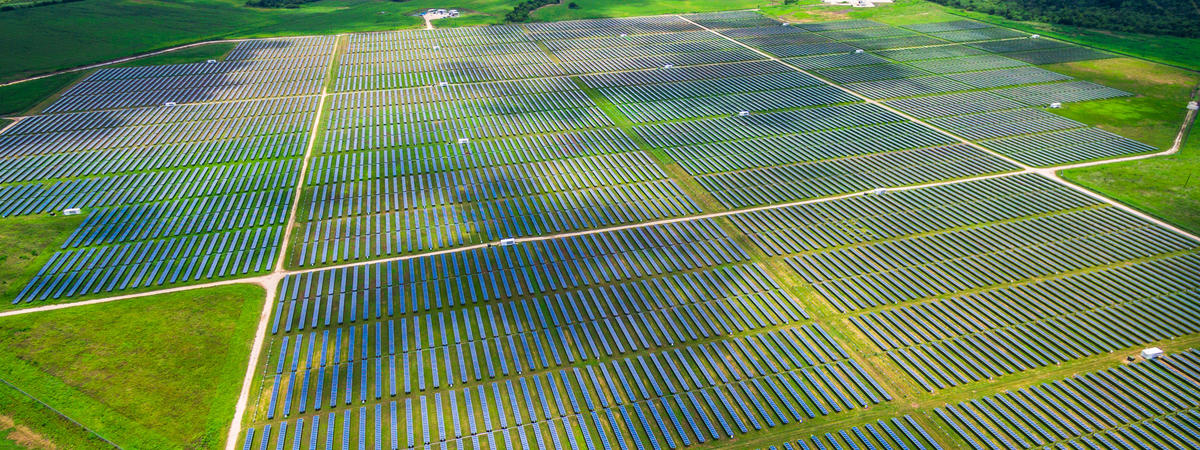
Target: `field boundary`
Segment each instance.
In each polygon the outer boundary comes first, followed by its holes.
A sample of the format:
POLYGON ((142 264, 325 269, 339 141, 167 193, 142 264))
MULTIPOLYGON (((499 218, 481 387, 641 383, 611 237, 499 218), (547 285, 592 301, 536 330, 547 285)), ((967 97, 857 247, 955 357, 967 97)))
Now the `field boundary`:
POLYGON ((119 446, 85 425, 79 422, 24 390, 12 384, 3 378, 0 378, 0 382, 55 413, 55 414, 72 423, 115 448, 121 449, 122 447, 119 446))

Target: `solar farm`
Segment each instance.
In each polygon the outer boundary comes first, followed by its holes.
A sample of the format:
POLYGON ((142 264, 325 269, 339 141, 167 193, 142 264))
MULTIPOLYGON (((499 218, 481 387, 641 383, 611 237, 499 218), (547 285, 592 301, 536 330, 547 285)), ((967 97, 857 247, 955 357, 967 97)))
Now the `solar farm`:
POLYGON ((1057 168, 1163 151, 1054 112, 1135 94, 1041 68, 1048 64, 1116 58, 1104 51, 968 20, 890 26, 869 19, 787 24, 752 11, 243 40, 222 61, 97 69, 42 110, 0 131, 0 218, 82 212, 80 224, 15 295, 11 308, 28 308, 154 291, 243 281, 269 285, 270 296, 229 449, 447 449, 630 450, 696 448, 841 449, 1200 448, 1200 353, 1188 350, 1101 367, 1084 364, 1106 354, 1120 357, 1200 333, 1200 239, 1056 177, 1057 168), (1037 384, 1018 384, 1033 373, 1062 373, 1037 384))

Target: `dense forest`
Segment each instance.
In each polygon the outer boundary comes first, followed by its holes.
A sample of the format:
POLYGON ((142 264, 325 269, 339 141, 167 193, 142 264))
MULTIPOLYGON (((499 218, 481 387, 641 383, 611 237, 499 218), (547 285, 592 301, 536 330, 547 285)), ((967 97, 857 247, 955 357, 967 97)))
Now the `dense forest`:
POLYGON ((1200 38, 1200 0, 930 0, 937 3, 953 7, 996 15, 1015 20, 1026 20, 1107 30, 1200 38))

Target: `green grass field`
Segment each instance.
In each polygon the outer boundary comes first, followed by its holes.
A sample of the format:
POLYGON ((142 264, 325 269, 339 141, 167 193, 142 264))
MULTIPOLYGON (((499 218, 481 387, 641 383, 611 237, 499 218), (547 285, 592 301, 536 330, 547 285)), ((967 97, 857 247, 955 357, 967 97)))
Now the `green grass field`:
MULTIPOLYGON (((216 448, 221 444, 230 421, 265 293, 254 285, 235 285, 154 296, 0 319, 0 377, 124 448, 216 448)), ((33 410, 18 423, 35 423, 39 420, 33 410)))
POLYGON ((1185 70, 1132 58, 1110 59, 1048 65, 1043 67, 1050 70, 1137 94, 1132 97, 1123 97, 1105 100, 1067 104, 1055 113, 1086 123, 1096 125, 1109 131, 1165 149, 1171 146, 1186 113, 1185 107, 1192 90, 1200 81, 1200 73, 1185 70))
POLYGON ((1188 138, 1178 154, 1135 161, 1067 170, 1061 174, 1064 178, 1175 224, 1193 233, 1200 233, 1200 135, 1193 127, 1188 138))
POLYGON ((15 388, 0 383, 0 440, 0 449, 21 449, 30 448, 39 449, 52 448, 94 449, 112 448, 97 436, 73 423, 15 388))
POLYGON ((67 237, 83 221, 83 215, 66 217, 62 216, 37 215, 0 219, 0 247, 7 250, 0 255, 0 306, 9 305, 26 283, 50 257, 67 237))
POLYGON ((63 90, 84 77, 86 72, 67 73, 7 86, 0 87, 0 116, 13 116, 23 114, 40 104, 48 104, 54 94, 63 90))

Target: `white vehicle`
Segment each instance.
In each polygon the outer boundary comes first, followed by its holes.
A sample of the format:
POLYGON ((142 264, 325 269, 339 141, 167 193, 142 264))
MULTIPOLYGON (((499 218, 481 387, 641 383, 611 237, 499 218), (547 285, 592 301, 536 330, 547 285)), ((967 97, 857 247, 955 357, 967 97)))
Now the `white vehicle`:
POLYGON ((675 67, 671 64, 666 64, 661 68, 666 69, 671 69, 675 67))
POLYGON ((214 59, 209 59, 205 62, 209 64, 215 63, 218 61, 214 59))
POLYGON ((62 214, 66 216, 71 216, 81 214, 81 209, 79 208, 68 208, 62 210, 62 214))
POLYGON ((516 242, 514 238, 503 238, 505 239, 501 239, 499 245, 504 246, 508 246, 515 245, 516 242))
POLYGON ((1053 102, 1049 104, 1049 108, 1054 109, 1058 109, 1062 107, 1062 103, 1060 102, 1053 102))
POLYGON ((464 138, 458 138, 457 143, 460 144, 465 144, 469 143, 469 138, 464 138))
POLYGON ((162 105, 164 106, 169 107, 177 106, 177 103, 172 101, 173 102, 166 102, 162 105))
POLYGON ((739 111, 737 115, 740 117, 750 116, 750 112, 745 110, 743 110, 743 111, 739 111))

